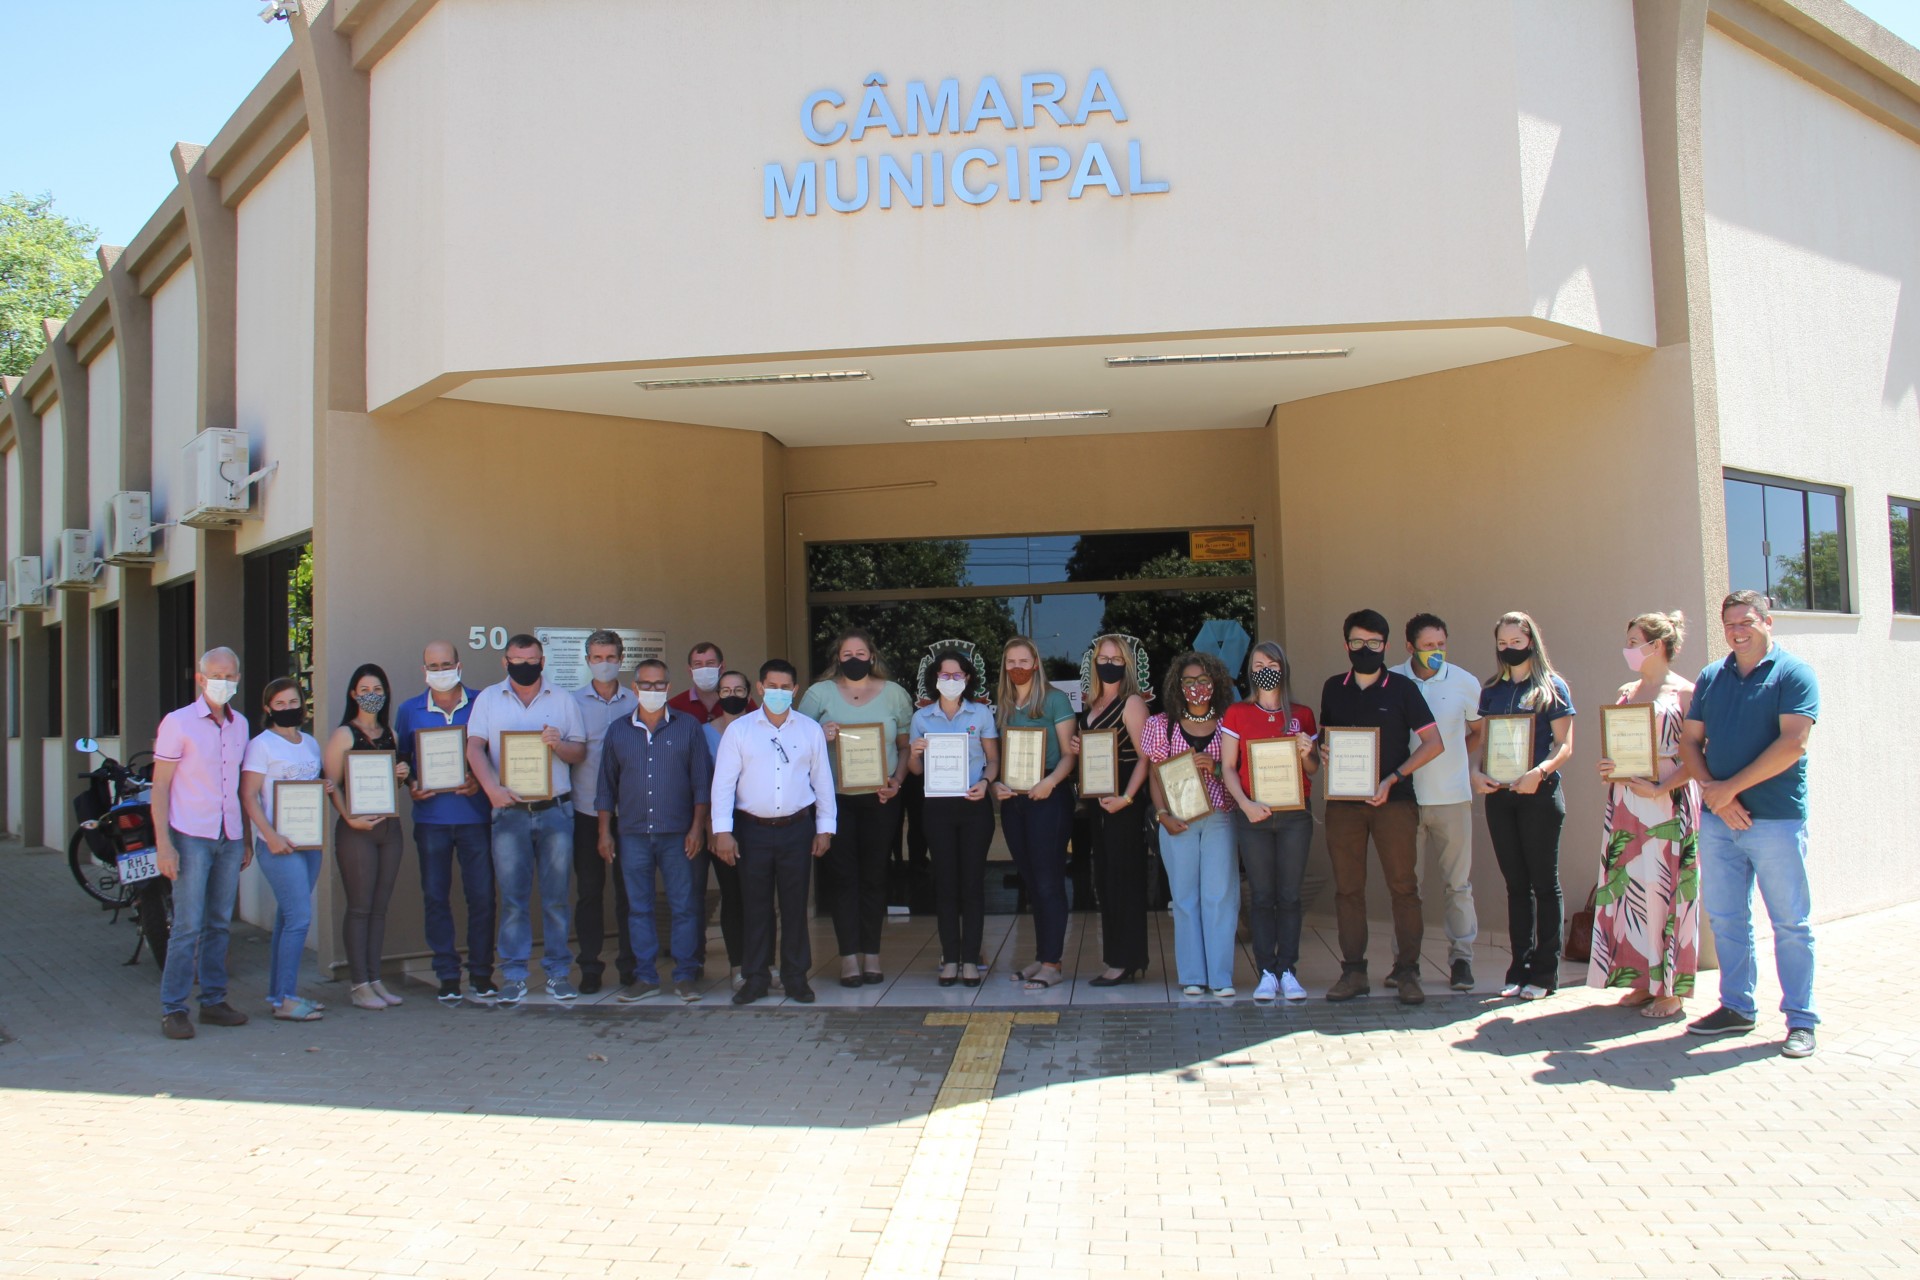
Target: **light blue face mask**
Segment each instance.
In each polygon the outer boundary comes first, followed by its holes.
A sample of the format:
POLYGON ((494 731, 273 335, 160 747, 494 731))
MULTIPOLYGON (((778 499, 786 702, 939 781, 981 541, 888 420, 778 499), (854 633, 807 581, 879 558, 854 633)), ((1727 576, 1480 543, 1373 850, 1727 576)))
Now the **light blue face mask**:
POLYGON ((790 689, 779 689, 769 688, 763 690, 762 705, 767 712, 776 715, 785 714, 793 705, 794 691, 790 689))

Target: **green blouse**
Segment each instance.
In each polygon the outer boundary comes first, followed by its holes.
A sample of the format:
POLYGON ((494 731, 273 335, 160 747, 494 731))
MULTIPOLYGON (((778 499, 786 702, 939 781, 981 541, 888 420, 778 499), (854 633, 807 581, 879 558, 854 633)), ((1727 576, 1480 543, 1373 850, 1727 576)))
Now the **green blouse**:
POLYGON ((1050 687, 1037 716, 1017 705, 1009 707, 1004 727, 1013 728, 1043 728, 1049 730, 1045 737, 1046 748, 1045 771, 1050 774, 1058 765, 1060 757, 1060 746, 1057 732, 1052 731, 1054 726, 1063 721, 1074 721, 1076 717, 1068 696, 1059 689, 1050 687))
MULTIPOLYGON (((814 683, 805 691, 796 708, 800 713, 824 724, 883 724, 887 767, 891 775, 898 773, 898 738, 908 733, 914 710, 911 699, 903 686, 889 680, 881 693, 870 701, 856 705, 845 699, 836 680, 830 679, 814 683)), ((830 751, 829 755, 837 776, 837 753, 830 751)))

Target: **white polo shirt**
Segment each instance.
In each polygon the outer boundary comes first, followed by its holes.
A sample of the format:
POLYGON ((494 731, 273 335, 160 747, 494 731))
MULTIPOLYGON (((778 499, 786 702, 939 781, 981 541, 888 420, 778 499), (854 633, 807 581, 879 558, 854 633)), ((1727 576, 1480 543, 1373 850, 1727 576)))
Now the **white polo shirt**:
MULTIPOLYGON (((571 693, 543 680, 531 702, 523 705, 508 679, 488 687, 475 696, 467 724, 469 740, 484 740, 496 771, 500 757, 500 734, 509 731, 540 731, 550 726, 559 730, 564 741, 582 743, 588 739, 579 703, 571 693)), ((551 759, 551 788, 555 797, 570 793, 572 769, 554 753, 551 759)))
POLYGON ((1448 660, 1439 673, 1423 680, 1413 672, 1410 659, 1390 669, 1412 681, 1426 701, 1440 731, 1445 750, 1441 756, 1418 769, 1412 776, 1417 802, 1422 805, 1446 805, 1470 803, 1473 798, 1470 776, 1471 765, 1465 743, 1467 723, 1479 720, 1480 681, 1448 660))

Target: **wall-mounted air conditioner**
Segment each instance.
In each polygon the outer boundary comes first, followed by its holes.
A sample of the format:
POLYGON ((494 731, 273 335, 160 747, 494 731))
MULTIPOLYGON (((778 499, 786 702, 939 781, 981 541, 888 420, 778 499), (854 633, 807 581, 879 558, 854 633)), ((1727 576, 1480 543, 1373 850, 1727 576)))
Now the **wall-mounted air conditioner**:
POLYGON ((104 556, 106 563, 116 565, 144 565, 154 561, 153 534, 150 493, 142 491, 123 491, 112 495, 105 507, 104 556))
POLYGON ((214 429, 201 432, 183 448, 186 456, 186 502, 178 523, 204 529, 229 529, 251 514, 251 483, 256 477, 249 473, 250 441, 246 432, 214 429))
POLYGON ((68 529, 61 532, 54 561, 54 573, 50 587, 61 590, 91 590, 95 587, 102 562, 93 555, 93 535, 90 529, 68 529))
POLYGON ((9 566, 8 595, 12 608, 17 611, 45 611, 51 607, 44 581, 41 557, 35 556, 17 556, 12 559, 9 566))

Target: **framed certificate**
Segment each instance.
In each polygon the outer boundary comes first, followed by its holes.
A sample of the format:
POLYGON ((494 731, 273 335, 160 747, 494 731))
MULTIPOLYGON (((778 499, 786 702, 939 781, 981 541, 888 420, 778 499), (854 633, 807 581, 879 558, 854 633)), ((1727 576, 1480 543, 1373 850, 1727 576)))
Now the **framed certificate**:
POLYGON ((466 730, 463 725, 419 729, 414 736, 415 780, 423 792, 455 791, 466 783, 467 767, 465 752, 466 730))
POLYGON ((1188 750, 1155 766, 1166 804, 1172 816, 1183 822, 1193 822, 1208 815, 1211 807, 1204 784, 1196 764, 1196 753, 1188 750))
POLYGON ((1119 759, 1118 754, 1118 729, 1081 730, 1078 766, 1078 789, 1082 798, 1090 799, 1119 794, 1121 783, 1118 776, 1119 759))
POLYGON ((321 848, 324 842, 325 815, 327 810, 325 784, 318 780, 281 780, 273 782, 273 827, 296 849, 307 850, 321 848))
POLYGON ((501 785, 525 801, 552 799, 552 753, 541 731, 504 731, 499 735, 500 748, 499 774, 501 785))
POLYGON ((1296 740, 1292 737, 1244 741, 1241 748, 1246 751, 1252 784, 1251 799, 1276 811, 1300 810, 1305 808, 1305 777, 1296 740))
POLYGON ((1029 791, 1045 777, 1045 735, 1050 730, 1034 727, 1008 727, 1002 733, 1002 750, 1003 754, 1001 780, 1008 788, 1020 794, 1029 791))
POLYGON ((1650 703, 1602 707, 1601 711, 1603 755, 1613 763, 1613 777, 1617 782, 1631 779, 1656 780, 1658 772, 1655 709, 1650 703))
POLYGON ((1511 785, 1533 766, 1533 737, 1535 718, 1532 714, 1511 714, 1507 715, 1489 715, 1483 718, 1486 728, 1484 773, 1492 780, 1503 785, 1511 785))
POLYGON ((964 797, 971 787, 971 752, 969 735, 962 733, 926 734, 922 760, 924 794, 929 798, 964 797))
POLYGON ((345 774, 348 814, 356 818, 392 816, 397 813, 395 766, 395 753, 391 751, 349 751, 345 758, 345 774))
POLYGON ((1326 799, 1370 801, 1378 790, 1380 779, 1379 756, 1379 729, 1375 727, 1329 727, 1324 729, 1324 738, 1328 745, 1326 799))
POLYGON ((885 742, 886 728, 882 723, 842 724, 838 726, 834 743, 837 768, 837 788, 844 793, 871 793, 883 789, 888 783, 885 742))

